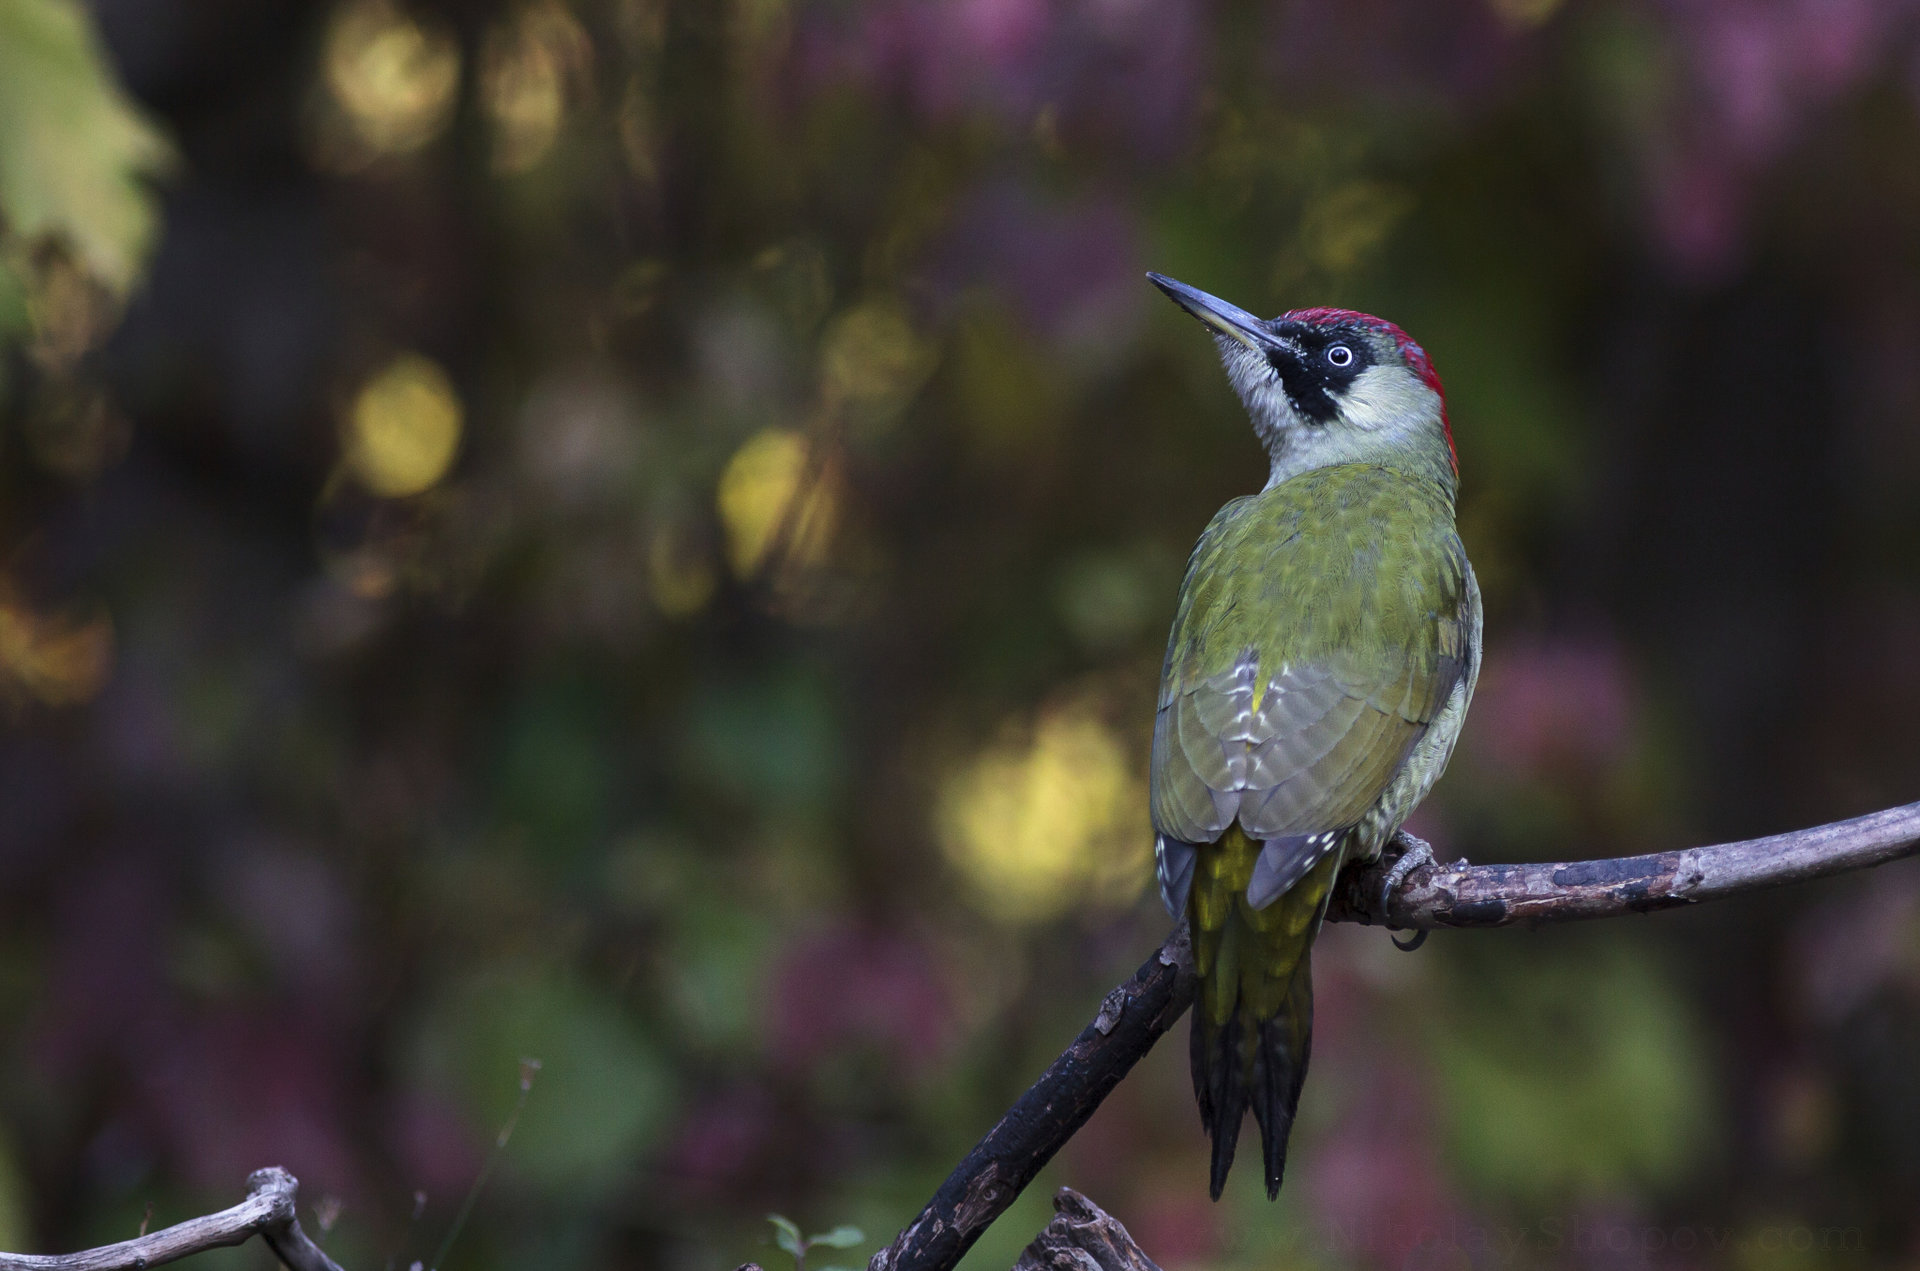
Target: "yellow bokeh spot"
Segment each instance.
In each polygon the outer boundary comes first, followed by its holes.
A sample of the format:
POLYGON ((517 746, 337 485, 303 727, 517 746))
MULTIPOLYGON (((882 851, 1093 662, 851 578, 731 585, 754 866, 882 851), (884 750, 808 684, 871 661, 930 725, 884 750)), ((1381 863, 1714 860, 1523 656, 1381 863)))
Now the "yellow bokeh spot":
POLYGON ((12 698, 27 697, 52 706, 74 705, 92 699, 104 685, 112 669, 114 640, 111 623, 105 616, 76 620, 40 614, 13 601, 0 601, 0 693, 12 698))
POLYGON ((825 559, 839 513, 831 483, 818 474, 809 480, 809 448, 804 436, 790 430, 766 429, 749 439, 730 459, 719 481, 716 502, 727 540, 729 564, 739 579, 757 575, 778 542, 787 561, 799 565, 819 564, 825 559))
POLYGON ((1146 816, 1146 791, 1127 749, 1091 703, 1082 702, 1047 712, 1029 728, 1011 727, 1002 739, 944 781, 936 803, 936 829, 945 854, 969 883, 983 910, 1009 921, 1038 922, 1072 910, 1128 904, 1137 896, 1150 874, 1151 831, 1146 816))
POLYGON ((326 82, 360 142, 378 153, 397 154, 419 149, 441 133, 452 118, 460 72, 460 54, 452 35, 437 27, 422 26, 385 0, 361 0, 342 6, 336 13, 325 44, 324 69, 326 82))
POLYGON ((822 349, 822 389, 827 407, 841 412, 865 431, 877 431, 892 423, 910 402, 933 369, 935 358, 932 348, 915 331, 902 308, 888 300, 864 303, 837 318, 825 334, 822 349))
POLYGON ((346 459, 353 472, 370 491, 386 497, 404 497, 424 492, 443 478, 455 458, 462 429, 462 407, 450 381, 436 362, 411 352, 397 358, 362 388, 352 404, 347 426, 346 459))
POLYGON ((522 11, 511 21, 498 24, 488 33, 481 57, 481 98, 494 127, 493 168, 507 174, 526 172, 539 164, 557 138, 566 115, 568 80, 584 75, 591 55, 591 42, 575 18, 559 3, 549 3, 522 11))

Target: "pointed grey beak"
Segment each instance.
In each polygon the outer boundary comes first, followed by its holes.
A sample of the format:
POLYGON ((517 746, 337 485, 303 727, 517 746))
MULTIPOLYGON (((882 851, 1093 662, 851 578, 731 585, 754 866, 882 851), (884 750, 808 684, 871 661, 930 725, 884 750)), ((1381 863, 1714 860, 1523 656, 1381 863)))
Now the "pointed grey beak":
POLYGON ((1145 276, 1185 310, 1218 332, 1236 339, 1250 349, 1263 354, 1277 343, 1267 331, 1264 322, 1248 312, 1198 289, 1156 273, 1150 272, 1145 276))

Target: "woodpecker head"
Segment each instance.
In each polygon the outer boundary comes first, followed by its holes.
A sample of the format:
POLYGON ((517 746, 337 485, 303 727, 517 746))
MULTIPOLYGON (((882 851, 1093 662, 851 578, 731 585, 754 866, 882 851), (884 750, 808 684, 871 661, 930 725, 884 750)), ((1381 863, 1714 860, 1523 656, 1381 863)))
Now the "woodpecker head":
POLYGON ((1354 311, 1325 308, 1299 309, 1266 321, 1193 287, 1151 272, 1147 277, 1213 332, 1229 378, 1245 405, 1273 463, 1269 487, 1303 471, 1339 463, 1362 462, 1418 471, 1452 489, 1457 479, 1457 463, 1440 382, 1425 351, 1393 323, 1354 311))

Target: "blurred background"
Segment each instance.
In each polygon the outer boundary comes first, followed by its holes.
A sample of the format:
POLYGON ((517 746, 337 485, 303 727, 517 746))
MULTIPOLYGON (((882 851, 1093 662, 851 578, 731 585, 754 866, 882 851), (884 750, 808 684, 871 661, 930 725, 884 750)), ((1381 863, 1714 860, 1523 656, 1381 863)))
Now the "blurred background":
MULTIPOLYGON (((865 1228, 866 1244, 812 1261, 861 1265, 1167 931, 1150 878, 1144 783, 1155 681, 1185 553, 1218 504, 1263 482, 1265 465, 1203 334, 1141 279, 1158 269, 1264 313, 1329 302, 1388 315, 1429 348, 1447 385, 1464 478, 1461 524, 1488 600, 1486 670, 1458 757, 1414 826, 1445 853, 1490 862, 1641 852, 1809 826, 1920 797, 1920 7, 1911 0, 1300 0, 560 0, 496 1, 0 0, 0 1249, 66 1251, 234 1202, 255 1166, 290 1167, 329 1250, 352 1269, 430 1258, 516 1101, 523 1057, 543 1062, 504 1160, 444 1268, 783 1268, 765 1213, 865 1228)), ((1329 928, 1317 960, 1319 1038, 1285 1194, 1270 1206, 1246 1167, 1213 1206, 1181 1032, 1146 1060, 966 1265, 1006 1268, 1068 1182, 1106 1206, 1169 1268, 1920 1267, 1920 861, 1828 884, 1585 929, 1446 933, 1405 957, 1377 929, 1329 928)), ((257 1244, 194 1265, 264 1268, 257 1244)))

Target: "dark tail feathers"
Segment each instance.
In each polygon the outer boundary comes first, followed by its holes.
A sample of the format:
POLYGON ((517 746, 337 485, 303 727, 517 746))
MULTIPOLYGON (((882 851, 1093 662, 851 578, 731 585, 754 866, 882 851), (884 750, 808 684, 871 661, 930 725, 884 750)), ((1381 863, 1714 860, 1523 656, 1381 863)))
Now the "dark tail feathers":
POLYGON ((1307 1070, 1311 1047, 1312 1007, 1310 953, 1299 960, 1279 1011, 1269 1019, 1256 1019, 1244 1000, 1222 1026, 1209 1025, 1202 1005, 1194 1008, 1191 1038, 1191 1070, 1203 1124, 1212 1141, 1210 1192, 1215 1201, 1221 1196, 1234 1156, 1244 1115, 1250 1107, 1261 1132, 1265 1181, 1269 1200, 1277 1197, 1284 1171, 1287 1145, 1307 1070))

